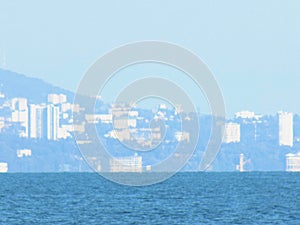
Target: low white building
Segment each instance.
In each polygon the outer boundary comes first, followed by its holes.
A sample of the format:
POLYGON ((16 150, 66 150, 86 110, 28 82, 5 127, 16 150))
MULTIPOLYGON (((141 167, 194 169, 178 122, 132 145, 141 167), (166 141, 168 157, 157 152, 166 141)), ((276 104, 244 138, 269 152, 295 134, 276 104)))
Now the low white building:
POLYGON ((49 94, 48 97, 48 103, 55 104, 53 105, 65 103, 67 102, 67 96, 63 94, 49 94))
POLYGON ((100 122, 106 124, 111 124, 112 122, 112 114, 87 114, 85 115, 85 119, 86 119, 88 123, 96 123, 100 122))
POLYGON ((243 111, 242 111, 235 113, 235 118, 248 119, 254 119, 258 120, 262 118, 262 115, 256 115, 254 112, 245 110, 243 111))
POLYGON ((138 172, 138 173, 142 172, 142 157, 136 154, 134 155, 135 156, 114 158, 110 160, 110 172, 138 172))
POLYGON ((29 149, 19 149, 21 150, 17 150, 17 157, 20 158, 24 157, 28 157, 32 156, 32 151, 29 149))
POLYGON ((0 173, 7 173, 8 171, 8 163, 4 162, 0 162, 0 173))
POLYGON ((300 172, 300 152, 296 153, 298 154, 291 154, 291 153, 286 155, 286 171, 289 172, 300 172))
POLYGON ((178 142, 182 142, 187 141, 185 142, 190 142, 190 134, 187 132, 176 132, 175 134, 175 138, 178 142))

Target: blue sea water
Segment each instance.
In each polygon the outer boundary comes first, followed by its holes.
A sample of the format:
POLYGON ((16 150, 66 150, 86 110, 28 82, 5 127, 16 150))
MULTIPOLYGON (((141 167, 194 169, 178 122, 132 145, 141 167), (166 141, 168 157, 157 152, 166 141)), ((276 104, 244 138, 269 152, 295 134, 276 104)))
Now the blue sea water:
POLYGON ((119 185, 108 181, 97 174, 89 173, 26 174, 0 174, 0 224, 111 224, 300 224, 300 173, 266 173, 179 173, 170 179, 162 183, 145 187, 131 187, 119 185))

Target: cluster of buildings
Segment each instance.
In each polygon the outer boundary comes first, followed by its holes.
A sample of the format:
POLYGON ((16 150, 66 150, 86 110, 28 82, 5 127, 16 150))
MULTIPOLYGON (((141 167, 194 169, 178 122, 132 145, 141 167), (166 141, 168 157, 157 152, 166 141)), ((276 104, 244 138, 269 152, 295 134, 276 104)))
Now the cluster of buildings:
MULTIPOLYGON (((14 98, 8 101, 3 102, 0 108, 5 113, 0 118, 0 133, 13 129, 21 138, 40 139, 44 139, 56 141, 60 139, 66 139, 70 137, 73 130, 72 121, 72 111, 80 109, 67 101, 67 96, 63 94, 49 94, 47 102, 40 104, 30 104, 26 98, 14 98)), ((4 95, 1 96, 4 100, 4 95)))
MULTIPOLYGON (((87 124, 94 125, 99 128, 99 134, 100 138, 104 138, 108 148, 113 152, 114 148, 111 144, 117 140, 122 143, 121 145, 129 147, 129 149, 137 149, 143 152, 153 148, 157 146, 161 143, 167 143, 169 148, 176 147, 176 143, 181 142, 186 144, 190 143, 190 133, 187 131, 179 131, 180 127, 175 125, 180 123, 180 119, 178 113, 175 109, 167 109, 166 104, 159 104, 155 112, 151 112, 151 116, 146 115, 135 107, 131 108, 128 104, 122 103, 117 103, 112 105, 111 106, 107 113, 91 114, 85 114, 85 120, 87 124), (160 125, 160 121, 169 128, 166 132, 160 125)), ((114 157, 109 163, 109 172, 141 172, 151 170, 151 166, 143 167, 143 163, 147 165, 142 155, 133 155, 114 157)), ((98 172, 105 171, 101 165, 101 161, 95 155, 90 155, 88 160, 98 172)), ((79 143, 84 145, 89 143, 81 139, 79 143)), ((76 130, 84 134, 84 128, 80 131, 76 130)), ((87 138, 89 137, 83 134, 83 138, 87 138)), ((187 116, 184 120, 190 120, 187 116)))
MULTIPOLYGON (((223 142, 227 144, 232 143, 239 143, 241 140, 241 127, 244 122, 248 123, 252 123, 254 128, 253 132, 254 140, 256 140, 257 136, 257 125, 263 123, 263 117, 255 114, 254 112, 244 111, 235 114, 235 118, 236 122, 232 122, 226 123, 225 128, 225 132, 223 142)), ((295 138, 294 135, 294 129, 293 114, 291 113, 281 111, 277 113, 277 125, 274 129, 277 134, 278 146, 293 147, 295 138)), ((300 172, 300 152, 295 154, 290 153, 286 154, 286 171, 291 172, 300 172)), ((245 155, 241 154, 240 159, 240 163, 237 167, 237 170, 244 171, 244 156, 245 155)))
MULTIPOLYGON (((36 139, 52 141, 62 141, 69 138, 73 138, 74 131, 85 134, 87 126, 94 125, 100 129, 99 135, 109 143, 116 139, 129 144, 138 148, 148 149, 154 146, 161 141, 163 132, 160 126, 156 126, 155 122, 162 120, 167 123, 172 124, 176 119, 173 113, 168 112, 167 108, 164 104, 160 104, 152 122, 149 118, 141 116, 137 109, 130 109, 127 104, 119 104, 111 105, 107 113, 92 114, 88 114, 79 105, 75 105, 67 101, 67 96, 63 94, 48 94, 46 103, 32 104, 27 98, 20 98, 6 99, 3 93, 0 100, 0 134, 5 134, 12 133, 23 139, 36 139), (73 113, 81 114, 82 110, 85 117, 81 124, 73 124, 73 113)), ((142 172, 142 156, 133 155, 135 156, 118 157, 114 160, 110 162, 110 172, 142 172)), ((173 135, 173 142, 190 142, 190 137, 189 132, 174 130, 173 135)), ((18 158, 34 157, 34 152, 30 149, 16 149, 15 151, 18 158)), ((6 172, 8 169, 8 165, 5 161, 0 164, 0 172, 6 172)), ((78 140, 78 143, 89 143, 88 136, 84 135, 87 140, 78 140)), ((102 167, 97 165, 97 169, 102 167)))
MULTIPOLYGON (((151 118, 143 117, 141 112, 137 109, 133 108, 129 108, 127 104, 114 104, 106 113, 90 114, 85 114, 84 122, 81 124, 73 124, 73 113, 79 113, 84 110, 79 105, 75 105, 69 102, 66 95, 62 94, 48 94, 46 102, 38 104, 32 104, 27 98, 15 98, 7 100, 4 94, 0 93, 0 134, 12 131, 21 138, 32 139, 40 139, 52 141, 58 141, 73 138, 73 134, 74 130, 80 133, 85 133, 86 125, 95 125, 100 128, 99 136, 107 140, 118 140, 124 143, 127 143, 136 148, 150 149, 162 141, 162 140, 169 144, 181 142, 189 143, 191 137, 189 131, 181 131, 177 123, 180 123, 177 110, 168 110, 164 104, 159 105, 156 112, 151 115, 151 118), (161 119, 171 132, 166 133, 158 123, 161 119)), ((261 134, 260 127, 267 121, 264 117, 249 111, 242 111, 235 114, 234 118, 226 122, 223 140, 223 144, 240 143, 245 135, 245 127, 252 127, 251 136, 255 142, 261 134)), ((279 146, 294 147, 294 129, 293 114, 288 112, 278 112, 274 132, 279 146)), ((143 160, 142 156, 134 155, 135 156, 117 157, 109 162, 110 168, 110 172, 143 172, 143 160)), ((300 154, 286 154, 286 171, 300 171, 300 154)), ((34 154, 30 149, 16 149, 17 158, 30 157, 34 154)), ((240 163, 236 169, 243 171, 245 163, 244 159, 244 155, 240 155, 240 163)), ((0 161, 0 172, 8 172, 8 164, 0 161)), ((187 121, 191 120, 187 115, 183 120, 187 121)), ((84 139, 81 143, 86 143, 84 139)), ((100 164, 98 169, 101 170, 100 164)))
MULTIPOLYGON (((234 122, 230 122, 225 124, 225 130, 224 134, 223 143, 239 143, 241 140, 241 126, 245 123, 252 124, 254 128, 253 132, 253 136, 255 140, 257 136, 257 125, 263 123, 263 117, 259 115, 255 115, 255 112, 246 111, 242 111, 235 114, 234 122)), ((288 112, 283 112, 281 111, 277 113, 277 131, 278 143, 279 146, 284 146, 293 147, 294 139, 293 114, 288 112)))
MULTIPOLYGON (((122 142, 126 142, 141 148, 148 148, 153 146, 162 141, 164 132, 158 121, 162 121, 171 130, 171 137, 167 137, 169 142, 175 141, 180 142, 190 142, 190 133, 186 131, 177 131, 174 125, 180 121, 176 110, 168 111, 165 104, 160 104, 158 107, 156 112, 149 118, 145 117, 137 108, 131 108, 127 104, 121 103, 112 105, 107 114, 85 114, 85 119, 88 124, 96 124, 96 126, 100 127, 104 138, 109 139, 117 139, 122 142), (104 128, 104 125, 108 125, 108 128, 104 128)), ((189 118, 183 118, 187 120, 189 118)), ((84 132, 83 128, 81 132, 84 132)))
MULTIPOLYGON (((4 93, 0 93, 0 135, 13 135, 25 139, 37 139, 51 141, 58 141, 70 138, 72 138, 73 130, 72 111, 79 111, 79 106, 73 105, 67 101, 67 96, 63 94, 48 94, 46 102, 39 104, 30 103, 30 100, 26 98, 17 98, 7 99, 4 93)), ((21 145, 19 149, 15 149, 15 152, 17 159, 26 158, 30 158, 34 155, 31 149, 23 149, 21 145)), ((9 171, 10 166, 7 162, 3 162, 0 158, 0 173, 9 171)))

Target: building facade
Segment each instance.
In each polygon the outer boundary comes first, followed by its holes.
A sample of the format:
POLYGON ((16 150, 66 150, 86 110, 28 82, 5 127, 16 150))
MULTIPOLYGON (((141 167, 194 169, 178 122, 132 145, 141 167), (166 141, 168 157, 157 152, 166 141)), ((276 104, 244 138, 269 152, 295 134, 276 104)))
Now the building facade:
POLYGON ((291 154, 291 153, 286 155, 286 171, 289 172, 300 172, 300 152, 296 153, 298 154, 291 154))
POLYGON ((282 146, 287 146, 292 147, 293 145, 293 114, 291 113, 284 112, 280 112, 278 113, 279 125, 279 145, 282 146))
POLYGON ((223 143, 236 143, 240 142, 240 124, 236 123, 226 123, 225 126, 225 130, 224 134, 223 143))
POLYGON ((59 136, 59 107, 52 105, 48 105, 47 108, 47 139, 50 140, 57 140, 59 136))
POLYGON ((29 108, 29 134, 30 138, 44 138, 46 134, 46 126, 45 122, 46 114, 46 106, 42 105, 36 105, 32 104, 29 108))
POLYGON ((128 157, 124 157, 114 158, 110 160, 110 172, 142 172, 142 157, 135 154, 134 156, 128 157))

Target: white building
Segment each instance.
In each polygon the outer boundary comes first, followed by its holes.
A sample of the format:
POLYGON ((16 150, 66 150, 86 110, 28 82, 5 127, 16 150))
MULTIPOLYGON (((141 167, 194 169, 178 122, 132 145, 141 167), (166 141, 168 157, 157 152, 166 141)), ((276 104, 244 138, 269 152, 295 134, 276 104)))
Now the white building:
POLYGON ((72 137, 72 135, 70 135, 74 132, 74 128, 72 124, 64 124, 60 126, 58 130, 58 139, 66 139, 72 137))
POLYGON ((61 104, 61 111, 63 112, 72 111, 73 105, 70 103, 66 102, 66 103, 61 104))
POLYGON ((14 110, 19 111, 23 111, 28 109, 27 103, 27 99, 25 98, 13 98, 11 101, 11 108, 14 112, 14 110))
POLYGON ((63 94, 49 94, 48 97, 48 103, 56 105, 56 104, 60 104, 68 102, 67 101, 67 96, 63 94))
POLYGON ((245 111, 247 110, 243 111, 242 111, 235 113, 235 117, 237 118, 248 119, 253 119, 255 117, 255 113, 250 111, 245 111))
POLYGON ((27 138, 28 136, 28 123, 29 125, 28 116, 28 110, 24 111, 13 111, 11 117, 11 121, 13 122, 20 123, 24 130, 20 133, 20 137, 24 137, 27 138))
POLYGON ((118 118, 113 120, 113 125, 114 129, 122 129, 135 128, 137 124, 137 123, 136 119, 122 118, 118 118))
POLYGON ((112 114, 86 114, 85 116, 85 120, 86 119, 88 123, 96 123, 100 122, 106 124, 111 124, 113 119, 112 116, 112 114))
POLYGON ((32 151, 29 149, 19 149, 21 150, 17 150, 17 157, 20 158, 24 157, 28 157, 32 156, 32 151))
POLYGON ((2 130, 5 126, 5 118, 4 117, 0 117, 0 132, 2 132, 2 130))
POLYGON ((27 99, 25 98, 13 98, 11 101, 11 106, 12 112, 11 117, 11 121, 16 123, 20 123, 20 124, 23 128, 22 132, 20 133, 20 137, 25 137, 27 138, 29 134, 28 133, 28 128, 29 124, 28 117, 28 112, 27 99))
POLYGON ((56 140, 58 139, 59 125, 59 107, 52 105, 48 105, 47 108, 47 139, 50 140, 56 140))
POLYGON ((282 146, 288 146, 292 147, 293 145, 293 115, 292 113, 284 112, 278 112, 279 124, 279 145, 282 146))
POLYGON ((261 118, 263 116, 259 115, 256 115, 254 112, 245 110, 243 111, 242 111, 235 113, 235 118, 248 119, 255 119, 257 120, 261 118))
POLYGON ((142 172, 142 157, 135 154, 134 156, 130 157, 124 157, 114 158, 110 160, 110 172, 142 172))
POLYGON ((7 173, 8 171, 8 163, 4 162, 0 162, 0 173, 7 173))
POLYGON ((175 135, 175 139, 179 142, 184 142, 182 141, 190 142, 190 136, 189 132, 176 132, 175 135))
POLYGON ((225 130, 224 134, 223 143, 236 143, 240 142, 240 124, 236 123, 226 123, 225 126, 225 130))
POLYGON ((32 138, 42 138, 44 137, 46 132, 45 129, 46 125, 45 123, 46 109, 45 105, 37 105, 31 104, 29 110, 29 137, 32 138))
POLYGON ((300 152, 296 154, 291 154, 291 153, 286 155, 286 171, 291 172, 300 172, 300 152))

